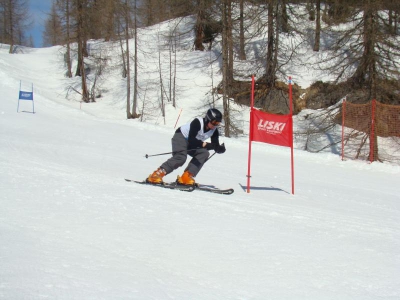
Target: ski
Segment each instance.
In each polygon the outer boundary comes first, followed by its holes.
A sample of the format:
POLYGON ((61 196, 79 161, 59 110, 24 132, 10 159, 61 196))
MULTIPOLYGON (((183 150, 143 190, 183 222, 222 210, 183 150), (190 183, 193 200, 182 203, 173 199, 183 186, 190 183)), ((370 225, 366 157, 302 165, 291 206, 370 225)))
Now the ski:
POLYGON ((191 192, 195 190, 214 193, 219 194, 229 195, 234 193, 234 189, 231 188, 227 189, 219 189, 212 185, 204 185, 200 184, 190 185, 181 185, 176 183, 176 182, 157 184, 153 184, 146 181, 145 180, 141 181, 134 180, 130 179, 124 179, 128 182, 132 182, 145 185, 153 186, 170 189, 174 189, 182 191, 191 192))
POLYGON ((214 193, 220 194, 229 195, 234 193, 234 189, 231 188, 227 189, 220 189, 215 187, 205 186, 207 185, 196 184, 195 187, 196 191, 197 190, 214 193))
POLYGON ((129 179, 125 179, 125 181, 130 182, 146 185, 158 187, 170 189, 174 189, 182 191, 191 192, 195 190, 195 187, 193 186, 178 185, 174 182, 170 183, 154 184, 148 182, 144 180, 142 181, 133 180, 129 179))

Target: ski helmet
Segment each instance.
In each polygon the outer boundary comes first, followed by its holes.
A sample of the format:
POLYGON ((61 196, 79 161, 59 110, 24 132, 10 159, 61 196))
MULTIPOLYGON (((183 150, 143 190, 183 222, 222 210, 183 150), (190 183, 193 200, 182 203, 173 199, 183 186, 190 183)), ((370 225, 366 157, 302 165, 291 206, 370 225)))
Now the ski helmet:
POLYGON ((222 122, 222 114, 219 110, 214 108, 209 108, 206 114, 205 120, 206 118, 207 122, 215 121, 218 122, 222 122))

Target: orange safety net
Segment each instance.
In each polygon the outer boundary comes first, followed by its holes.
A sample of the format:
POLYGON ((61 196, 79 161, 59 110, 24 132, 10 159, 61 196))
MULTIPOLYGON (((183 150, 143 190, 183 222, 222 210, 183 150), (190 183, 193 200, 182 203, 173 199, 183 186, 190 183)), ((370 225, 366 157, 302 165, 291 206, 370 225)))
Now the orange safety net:
POLYGON ((354 104, 343 101, 342 112, 342 159, 348 158, 351 159, 360 159, 372 161, 385 161, 393 163, 400 163, 400 106, 383 104, 374 100, 367 104, 354 104))

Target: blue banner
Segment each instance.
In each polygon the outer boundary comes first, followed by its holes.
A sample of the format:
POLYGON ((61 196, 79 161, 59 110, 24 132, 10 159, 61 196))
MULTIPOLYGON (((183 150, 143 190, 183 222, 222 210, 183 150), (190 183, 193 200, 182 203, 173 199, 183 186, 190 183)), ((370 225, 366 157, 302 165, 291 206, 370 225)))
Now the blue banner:
POLYGON ((19 94, 19 99, 22 100, 33 100, 33 92, 20 91, 19 94))

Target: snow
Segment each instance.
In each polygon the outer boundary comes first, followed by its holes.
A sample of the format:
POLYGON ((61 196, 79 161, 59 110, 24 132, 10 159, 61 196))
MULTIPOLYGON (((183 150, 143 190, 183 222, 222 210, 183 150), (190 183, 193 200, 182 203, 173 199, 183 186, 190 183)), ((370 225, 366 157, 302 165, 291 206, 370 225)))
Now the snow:
MULTIPOLYGON (((248 145, 247 136, 223 139, 227 148, 226 154, 213 156, 196 178, 198 182, 224 188, 233 187, 236 193, 229 196, 196 191, 189 193, 124 182, 124 178, 142 180, 170 156, 156 156, 146 159, 144 155, 170 152, 170 142, 179 110, 184 107, 178 126, 203 112, 196 103, 203 96, 209 82, 207 72, 197 71, 201 63, 190 71, 190 78, 198 78, 195 86, 187 86, 177 108, 168 107, 166 121, 143 122, 125 119, 123 85, 115 76, 103 85, 108 92, 95 103, 87 104, 65 98, 65 87, 71 82, 64 77, 59 47, 36 49, 24 49, 23 53, 9 55, 5 46, 0 51, 0 299, 141 299, 219 299, 317 299, 400 299, 400 209, 399 166, 361 161, 342 161, 336 153, 311 154, 295 148, 295 194, 291 195, 290 149, 258 143, 252 145, 251 192, 246 194, 248 145), (35 115, 30 101, 22 101, 17 114, 17 98, 20 80, 25 84, 34 83, 35 115)), ((195 57, 197 53, 185 48, 179 55, 195 57)), ((165 177, 167 181, 173 181, 182 168, 165 177)))

